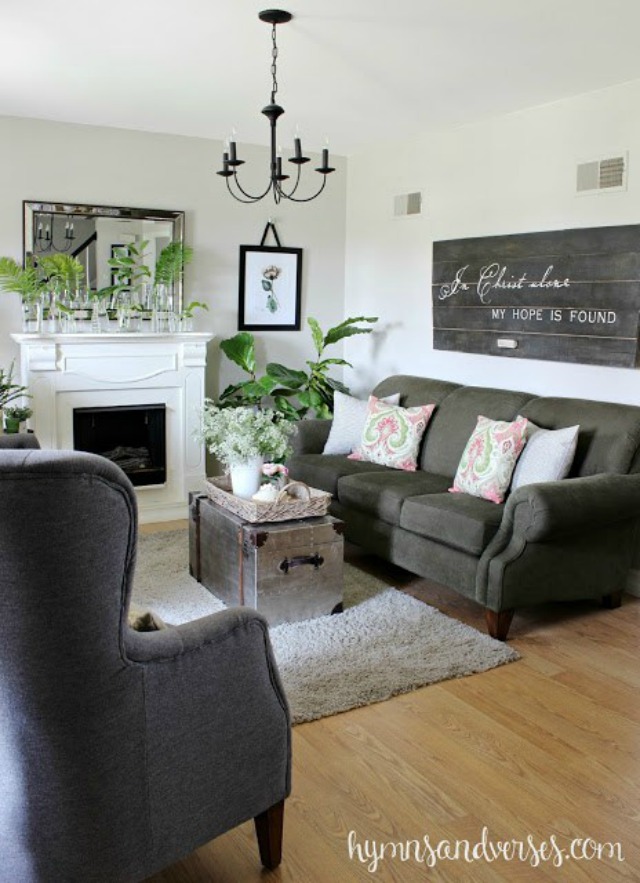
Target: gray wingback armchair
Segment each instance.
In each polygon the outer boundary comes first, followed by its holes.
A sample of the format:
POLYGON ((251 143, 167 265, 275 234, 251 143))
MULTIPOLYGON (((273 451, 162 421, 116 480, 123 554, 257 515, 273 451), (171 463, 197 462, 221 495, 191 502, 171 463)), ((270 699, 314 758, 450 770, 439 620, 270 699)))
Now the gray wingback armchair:
POLYGON ((284 800, 290 791, 290 717, 263 618, 253 611, 231 609, 176 627, 144 634, 131 630, 126 621, 136 554, 136 501, 130 482, 118 468, 98 456, 73 452, 20 449, 0 451, 0 880, 15 883, 136 882, 167 866, 223 832, 254 818, 263 865, 271 868, 279 864, 284 800))
POLYGON ((33 433, 18 433, 4 434, 0 432, 0 450, 5 449, 36 449, 40 447, 39 443, 36 437, 33 433))

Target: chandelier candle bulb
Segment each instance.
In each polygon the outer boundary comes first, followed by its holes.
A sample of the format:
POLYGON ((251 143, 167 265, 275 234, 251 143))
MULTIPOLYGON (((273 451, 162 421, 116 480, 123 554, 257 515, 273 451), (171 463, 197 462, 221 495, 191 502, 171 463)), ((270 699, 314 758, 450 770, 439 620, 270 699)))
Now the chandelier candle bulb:
POLYGON ((216 173, 223 176, 229 176, 234 173, 229 169, 230 162, 229 161, 229 152, 225 151, 222 158, 223 160, 223 167, 222 171, 216 173))
POLYGON ((300 159, 302 155, 301 150, 301 139, 298 137, 294 137, 294 155, 296 159, 300 159))

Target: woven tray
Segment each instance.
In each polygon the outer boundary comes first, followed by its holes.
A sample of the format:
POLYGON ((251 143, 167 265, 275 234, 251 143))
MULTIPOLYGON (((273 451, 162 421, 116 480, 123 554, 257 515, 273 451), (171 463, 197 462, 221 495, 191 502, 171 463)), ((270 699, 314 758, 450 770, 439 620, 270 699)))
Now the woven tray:
POLYGON ((235 496, 231 491, 231 483, 228 475, 220 478, 207 478, 206 485, 208 496, 216 503, 231 511, 248 522, 273 522, 320 516, 327 514, 332 495, 321 490, 309 487, 301 482, 291 482, 282 489, 277 500, 270 502, 263 502, 245 499, 235 496))

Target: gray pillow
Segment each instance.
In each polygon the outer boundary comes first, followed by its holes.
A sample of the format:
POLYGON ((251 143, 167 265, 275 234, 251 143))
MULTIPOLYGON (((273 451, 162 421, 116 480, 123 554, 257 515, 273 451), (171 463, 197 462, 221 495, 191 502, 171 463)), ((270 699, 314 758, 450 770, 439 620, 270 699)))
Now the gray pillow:
POLYGON ((578 439, 579 425, 556 430, 546 430, 529 421, 527 429, 527 442, 516 464, 511 484, 511 490, 536 482, 554 481, 564 479, 569 473, 575 454, 578 439))
MULTIPOLYGON (((360 446, 368 411, 368 400, 361 400, 335 390, 334 395, 334 413, 333 420, 329 435, 323 451, 324 454, 348 454, 360 446)), ((400 392, 380 399, 389 404, 398 405, 400 398, 400 392)))

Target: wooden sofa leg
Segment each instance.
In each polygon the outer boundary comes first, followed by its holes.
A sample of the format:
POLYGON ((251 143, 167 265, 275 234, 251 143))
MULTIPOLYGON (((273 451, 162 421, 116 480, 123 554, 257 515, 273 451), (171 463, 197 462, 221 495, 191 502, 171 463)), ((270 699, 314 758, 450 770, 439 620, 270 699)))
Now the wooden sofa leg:
POLYGON ((620 607, 622 602, 622 590, 618 590, 602 596, 602 606, 607 609, 614 609, 620 607))
POLYGON ((485 613, 487 628, 489 635, 494 638, 501 641, 506 641, 509 630, 514 614, 514 609, 497 612, 486 608, 485 613))
POLYGON ((284 799, 254 818, 254 822, 262 865, 269 870, 273 870, 280 864, 282 855, 283 822, 284 818, 284 799))

